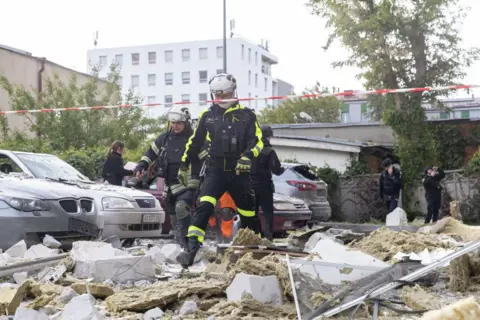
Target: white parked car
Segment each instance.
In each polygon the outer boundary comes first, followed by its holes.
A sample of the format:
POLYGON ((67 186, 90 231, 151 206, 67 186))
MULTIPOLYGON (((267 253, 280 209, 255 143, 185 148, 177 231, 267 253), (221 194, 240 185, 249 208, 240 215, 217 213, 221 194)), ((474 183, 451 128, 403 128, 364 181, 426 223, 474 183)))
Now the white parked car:
MULTIPOLYGON (((160 236, 162 224, 165 220, 165 213, 157 199, 150 194, 142 191, 118 186, 99 184, 92 181, 66 162, 54 155, 46 154, 0 150, 0 170, 5 173, 18 172, 28 177, 53 181, 62 184, 75 187, 83 191, 87 190, 92 198, 97 209, 97 226, 103 230, 102 235, 103 239, 116 234, 119 238, 148 238, 160 236)), ((59 203, 68 214, 78 210, 77 202, 73 201, 59 203)))

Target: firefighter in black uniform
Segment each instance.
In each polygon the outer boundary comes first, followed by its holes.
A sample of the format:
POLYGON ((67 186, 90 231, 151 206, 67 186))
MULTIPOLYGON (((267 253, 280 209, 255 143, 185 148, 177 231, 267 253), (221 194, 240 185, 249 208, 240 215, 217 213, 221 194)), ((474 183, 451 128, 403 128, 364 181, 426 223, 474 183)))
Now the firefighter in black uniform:
POLYGON ((213 212, 219 198, 228 190, 236 205, 241 221, 241 227, 250 229, 260 234, 260 222, 255 211, 255 200, 250 177, 251 163, 263 149, 262 133, 254 112, 240 105, 235 97, 236 89, 236 80, 231 74, 218 74, 209 81, 210 90, 213 99, 222 101, 215 103, 200 114, 197 126, 187 145, 179 173, 179 180, 186 181, 189 175, 188 170, 192 157, 199 154, 200 150, 204 145, 206 139, 210 141, 207 171, 200 189, 200 202, 197 208, 187 234, 187 249, 177 257, 177 261, 185 268, 192 265, 194 258, 204 239, 205 233, 209 219, 213 212))
POLYGON ((282 174, 285 169, 282 167, 277 155, 270 142, 271 137, 273 137, 273 131, 271 127, 263 124, 261 127, 264 147, 256 160, 252 163, 251 176, 253 188, 255 193, 256 205, 256 210, 257 214, 260 207, 262 208, 264 219, 264 225, 263 236, 268 239, 273 239, 273 224, 274 212, 273 201, 274 185, 272 179, 272 173, 278 176, 282 174))
POLYGON ((142 180, 144 173, 153 161, 157 161, 157 176, 165 179, 165 183, 163 193, 166 208, 165 209, 166 213, 170 215, 172 226, 174 230, 176 242, 184 246, 185 239, 191 219, 191 210, 199 183, 200 162, 198 156, 192 156, 192 173, 185 185, 178 180, 178 171, 180 167, 182 157, 189 138, 193 132, 190 122, 190 114, 187 107, 177 106, 171 109, 167 114, 170 125, 169 130, 163 133, 152 143, 150 147, 141 159, 135 171, 138 179, 142 180))

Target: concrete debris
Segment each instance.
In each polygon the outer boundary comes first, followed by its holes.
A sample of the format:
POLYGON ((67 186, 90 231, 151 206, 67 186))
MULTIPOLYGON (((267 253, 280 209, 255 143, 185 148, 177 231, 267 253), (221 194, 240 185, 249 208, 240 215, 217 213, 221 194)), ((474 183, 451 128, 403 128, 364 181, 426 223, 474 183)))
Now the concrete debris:
POLYGON ((408 225, 408 221, 406 213, 402 208, 398 207, 397 208, 388 214, 387 213, 386 220, 386 226, 404 226, 408 225))
POLYGON ((176 259, 176 258, 182 251, 181 247, 179 244, 171 243, 173 244, 168 244, 164 245, 161 249, 162 254, 165 256, 166 262, 177 264, 176 259))
POLYGON ((385 227, 383 227, 376 230, 362 240, 356 242, 352 242, 349 246, 371 255, 383 261, 391 261, 396 254, 400 252, 413 252, 417 253, 422 251, 425 249, 432 251, 438 248, 451 249, 455 249, 452 243, 439 240, 435 235, 422 233, 412 233, 405 231, 397 232, 385 227))
POLYGON ((84 294, 73 298, 65 307, 61 317, 62 319, 77 320, 100 320, 104 319, 104 318, 95 307, 95 300, 90 294, 84 294))
POLYGON ((470 298, 463 299, 459 301, 445 307, 439 310, 436 310, 425 313, 421 319, 422 320, 473 320, 480 319, 480 305, 476 302, 474 297, 468 297, 470 298))
POLYGON ((429 233, 450 235, 458 237, 465 242, 475 241, 480 239, 480 226, 471 226, 463 224, 461 221, 458 221, 451 217, 446 217, 446 218, 439 220, 435 225, 431 226, 427 226, 423 227, 418 230, 419 233, 429 233))
POLYGON ((55 249, 51 249, 47 247, 42 244, 37 244, 32 246, 24 253, 24 254, 23 258, 31 260, 42 258, 45 258, 57 255, 59 250, 55 249))
POLYGON ((14 320, 48 320, 51 318, 45 314, 39 312, 29 308, 21 307, 19 308, 18 308, 15 314, 14 320))
POLYGON ((25 241, 23 240, 22 240, 17 243, 5 251, 10 257, 17 258, 23 258, 25 253, 27 250, 27 246, 25 241))
POLYGON ((2 286, 0 289, 0 314, 14 315, 21 302, 24 300, 27 295, 28 291, 30 287, 30 281, 24 281, 19 287, 15 288, 6 286, 2 286))
POLYGON ((230 301, 240 301, 244 299, 247 293, 249 298, 266 304, 277 305, 281 305, 283 304, 281 291, 279 282, 276 276, 263 276, 265 277, 251 275, 243 273, 239 273, 235 277, 232 282, 226 290, 227 298, 230 301))
MULTIPOLYGON (((91 295, 96 298, 104 299, 114 294, 115 293, 113 289, 107 284, 103 283, 88 283, 88 290, 91 295)), ((81 295, 87 293, 87 285, 83 282, 78 282, 80 283, 75 283, 71 285, 71 287, 76 293, 81 295)))
POLYGON ((185 301, 181 308, 179 312, 180 315, 186 315, 194 313, 197 308, 197 304, 196 302, 191 300, 186 300, 188 301, 185 301))
POLYGON ((0 254, 0 267, 2 267, 8 265, 12 258, 7 254, 9 253, 4 253, 0 254))
POLYGON ((43 245, 47 247, 47 248, 54 249, 58 249, 61 247, 61 243, 58 241, 53 237, 47 234, 43 239, 43 245))
POLYGON ((406 287, 402 288, 401 293, 401 297, 402 299, 408 307, 414 310, 432 310, 437 309, 441 307, 440 299, 432 294, 427 292, 420 286, 417 284, 412 287, 406 287))
POLYGON ((19 284, 23 283, 28 277, 28 272, 18 272, 13 274, 13 278, 16 283, 19 284))
POLYGON ((55 299, 61 303, 66 304, 71 301, 74 297, 78 296, 77 292, 73 289, 70 287, 63 287, 61 294, 55 299))
POLYGON ((144 314, 143 319, 144 320, 157 320, 162 318, 164 314, 164 313, 160 308, 156 307, 156 308, 151 309, 144 314))

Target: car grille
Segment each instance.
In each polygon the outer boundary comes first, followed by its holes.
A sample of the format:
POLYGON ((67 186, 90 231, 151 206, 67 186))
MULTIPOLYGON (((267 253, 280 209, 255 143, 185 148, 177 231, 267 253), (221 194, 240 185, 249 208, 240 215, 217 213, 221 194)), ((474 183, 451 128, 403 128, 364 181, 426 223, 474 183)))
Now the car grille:
POLYGON ((77 201, 75 200, 62 200, 59 202, 62 208, 68 213, 77 213, 78 211, 77 201))
POLYGON ((144 224, 132 224, 128 225, 128 230, 131 231, 151 231, 160 230, 160 224, 158 223, 146 223, 144 224))
POLYGON ((80 200, 81 207, 85 213, 90 213, 92 212, 94 207, 93 206, 93 201, 89 200, 82 200, 84 199, 80 200))
POLYGON ((295 203, 297 204, 294 204, 297 209, 307 209, 307 208, 306 204, 299 203, 295 203))
POLYGON ((139 199, 135 199, 140 208, 154 208, 156 207, 156 203, 155 199, 151 198, 143 198, 139 199))

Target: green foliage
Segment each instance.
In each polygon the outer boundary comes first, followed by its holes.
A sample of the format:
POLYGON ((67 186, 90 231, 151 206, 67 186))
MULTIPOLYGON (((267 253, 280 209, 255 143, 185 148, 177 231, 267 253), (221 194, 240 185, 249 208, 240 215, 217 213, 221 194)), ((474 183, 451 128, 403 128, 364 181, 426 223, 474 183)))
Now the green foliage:
POLYGON ((433 124, 433 134, 437 144, 438 166, 446 170, 455 170, 463 167, 465 156, 465 148, 469 143, 469 136, 463 136, 462 133, 458 127, 453 125, 439 124, 433 124))
POLYGON ((478 150, 472 157, 468 163, 467 168, 467 172, 470 174, 476 174, 480 173, 480 150, 478 150))
POLYGON ((353 155, 350 159, 350 162, 345 171, 343 174, 345 176, 356 176, 363 175, 372 174, 372 171, 367 162, 363 158, 359 157, 353 157, 353 155))
MULTIPOLYGON (((291 100, 287 100, 278 106, 269 106, 262 110, 259 115, 260 122, 273 124, 290 123, 321 122, 327 123, 338 122, 340 117, 340 112, 341 102, 335 97, 330 96, 328 97, 306 98, 299 98, 291 100), (300 112, 304 112, 313 118, 310 120, 300 117, 300 112)), ((306 90, 303 94, 315 94, 328 92, 328 88, 321 88, 319 82, 312 88, 306 90)))
MULTIPOLYGON (((116 140, 123 140, 128 149, 135 149, 145 140, 150 133, 157 134, 165 126, 161 119, 145 119, 143 109, 135 107, 81 111, 67 111, 55 113, 36 113, 23 115, 32 132, 54 150, 63 152, 72 149, 96 148, 100 146, 106 147, 116 140)), ((141 103, 141 98, 131 91, 122 99, 118 83, 119 75, 116 66, 112 65, 106 82, 101 81, 98 77, 98 72, 94 71, 93 76, 83 85, 78 84, 74 74, 67 82, 62 81, 57 75, 44 80, 44 90, 40 94, 32 90, 13 84, 5 77, 0 74, 0 86, 7 94, 14 110, 65 108, 84 106, 117 105, 122 103, 128 105, 141 103)), ((2 127, 3 141, 15 139, 16 135, 8 127, 6 121, 2 127)), ((20 140, 28 139, 24 137, 20 140)))
MULTIPOLYGON (((322 16, 326 21, 326 27, 332 31, 324 49, 328 49, 336 38, 349 50, 348 60, 333 62, 334 67, 355 66, 363 71, 357 77, 364 79, 366 88, 390 88, 444 86, 449 85, 465 76, 465 69, 478 59, 480 52, 477 48, 466 50, 462 48, 459 30, 466 11, 460 4, 459 0, 416 1, 412 0, 398 1, 368 1, 358 0, 344 1, 310 0, 308 5, 316 15, 322 16)), ((410 190, 420 178, 419 173, 426 164, 433 164, 437 158, 437 145, 421 104, 423 98, 421 93, 387 95, 371 99, 370 104, 374 118, 382 115, 384 122, 392 127, 396 141, 396 152, 401 162, 405 190, 410 190)), ((425 95, 432 101, 438 93, 432 92, 425 95)), ((404 192, 404 205, 408 208, 408 192, 404 192)))

